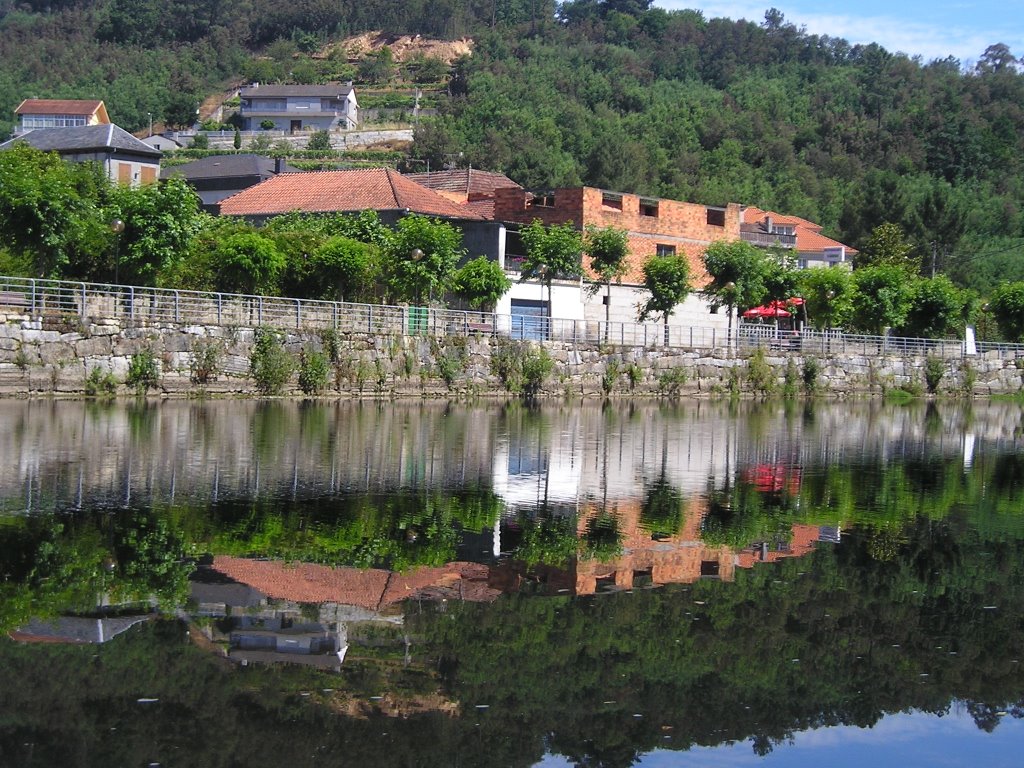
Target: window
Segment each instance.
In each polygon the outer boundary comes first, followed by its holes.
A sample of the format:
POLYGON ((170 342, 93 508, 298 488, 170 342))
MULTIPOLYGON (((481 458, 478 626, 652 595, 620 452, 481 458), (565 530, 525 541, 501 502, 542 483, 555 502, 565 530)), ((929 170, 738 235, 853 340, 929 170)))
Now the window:
POLYGON ((602 207, 606 210, 612 210, 620 212, 622 211, 622 196, 608 193, 603 193, 602 198, 602 207))
POLYGON ((773 225, 772 230, 773 234, 787 235, 791 235, 795 234, 795 227, 791 225, 773 225))
POLYGON ((714 208, 708 207, 706 210, 706 224, 710 226, 725 227, 725 210, 720 208, 714 208))
POLYGON ((528 200, 527 207, 547 207, 551 208, 555 207, 555 198, 553 193, 538 193, 533 195, 533 197, 528 200))
POLYGON ((656 256, 660 257, 667 256, 674 256, 676 253, 676 248, 674 245, 662 244, 656 244, 656 256))
POLYGON ((29 129, 63 127, 70 127, 85 126, 87 121, 85 116, 67 115, 24 115, 22 118, 22 125, 25 130, 29 129))
POLYGON ((657 217, 659 205, 657 200, 641 199, 640 201, 639 208, 640 215, 650 217, 657 217))

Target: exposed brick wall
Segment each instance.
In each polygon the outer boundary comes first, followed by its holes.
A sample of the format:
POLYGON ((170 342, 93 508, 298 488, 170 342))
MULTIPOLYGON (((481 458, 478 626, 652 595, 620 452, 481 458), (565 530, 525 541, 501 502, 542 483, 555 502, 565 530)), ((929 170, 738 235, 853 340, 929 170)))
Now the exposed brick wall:
POLYGON ((630 260, 623 282, 630 284, 642 283, 642 264, 656 253, 658 244, 669 245, 689 258, 693 285, 699 289, 708 281, 700 257, 707 244, 719 240, 737 240, 740 236, 740 205, 730 204, 725 208, 723 226, 708 225, 708 208, 703 205, 664 199, 644 198, 631 194, 607 193, 598 188, 583 187, 553 190, 554 206, 528 205, 529 193, 515 188, 495 190, 494 218, 501 222, 527 224, 539 219, 546 226, 571 222, 580 229, 590 225, 601 227, 613 226, 629 232, 630 260), (656 205, 657 216, 644 215, 642 202, 656 205))

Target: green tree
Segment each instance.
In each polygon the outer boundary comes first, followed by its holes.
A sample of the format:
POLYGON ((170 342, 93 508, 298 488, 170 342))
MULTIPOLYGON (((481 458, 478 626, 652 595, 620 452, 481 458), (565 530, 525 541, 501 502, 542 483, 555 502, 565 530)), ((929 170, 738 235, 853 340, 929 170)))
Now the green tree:
POLYGON ((872 334, 882 334, 886 328, 898 328, 905 322, 910 306, 912 291, 912 281, 904 267, 889 265, 865 267, 854 271, 853 278, 857 290, 853 297, 852 323, 854 328, 862 332, 872 334))
POLYGON ((481 256, 467 262, 455 272, 452 281, 452 289, 473 308, 488 311, 493 311, 498 301, 511 288, 511 281, 497 262, 484 256, 481 256))
POLYGON ((62 270, 89 239, 94 241, 102 227, 96 204, 98 190, 110 186, 91 166, 65 163, 56 153, 44 153, 18 142, 9 150, 0 153, 0 243, 15 251, 30 255, 35 275, 41 277, 59 277, 62 270))
POLYGON ((1024 282, 1008 282, 998 285, 991 295, 988 304, 989 310, 994 316, 997 325, 1002 335, 1007 341, 1017 343, 1024 341, 1024 282))
POLYGON ((358 66, 358 77, 360 81, 373 84, 387 83, 394 77, 395 71, 394 58, 390 47, 384 46, 376 53, 365 56, 358 66))
POLYGON ((307 144, 306 149, 312 151, 332 151, 330 135, 328 131, 324 130, 314 131, 307 144))
POLYGON ((556 277, 569 279, 578 278, 582 273, 582 262, 583 240, 579 231, 575 229, 571 222, 546 227, 537 219, 521 230, 521 236, 527 253, 521 268, 521 280, 537 279, 548 289, 548 311, 550 315, 551 289, 552 280, 556 277))
POLYGON ((804 299, 808 323, 819 330, 843 327, 848 323, 853 311, 853 297, 856 290, 851 272, 844 268, 813 268, 799 271, 797 292, 804 299))
POLYGON ((383 247, 383 275, 389 291, 395 301, 423 303, 424 298, 435 292, 443 293, 460 260, 464 257, 460 230, 447 222, 418 215, 412 214, 400 219, 394 231, 383 247))
POLYGON ((236 127, 234 132, 233 141, 233 147, 236 151, 241 149, 242 143, 242 139, 240 130, 236 127))
POLYGON ((855 265, 858 269, 871 266, 896 266, 915 272, 920 268, 919 260, 911 256, 914 248, 905 238, 902 228, 896 224, 888 222, 874 228, 863 249, 856 258, 855 265))
POLYGON ((599 228, 590 224, 585 232, 583 240, 584 251, 590 258, 590 267, 606 285, 606 337, 609 331, 611 298, 610 285, 613 280, 620 281, 627 268, 627 259, 629 255, 629 244, 627 231, 611 227, 599 228))
POLYGON ((660 314, 663 320, 666 344, 669 337, 669 318, 676 306, 684 300, 690 291, 690 267, 688 259, 682 254, 667 254, 652 257, 643 265, 644 288, 649 294, 648 299, 639 307, 638 318, 640 322, 646 321, 651 315, 660 314))
POLYGON ((365 295, 369 285, 377 249, 373 246, 350 238, 337 236, 330 238, 319 248, 315 251, 310 261, 310 271, 315 283, 313 287, 314 295, 321 298, 352 301, 365 295))
POLYGON ((759 305, 769 296, 766 280, 770 268, 768 258, 763 251, 748 243, 741 241, 716 241, 707 247, 702 256, 703 264, 711 279, 701 292, 713 311, 724 305, 728 312, 728 333, 731 340, 733 314, 737 307, 742 309, 759 305))
POLYGON ((285 259, 272 240, 260 234, 243 232, 229 236, 218 245, 212 255, 218 271, 217 285, 220 290, 233 291, 251 294, 273 293, 276 287, 276 280, 285 267, 285 259))
MULTIPOLYGON (((159 274, 185 255, 190 242, 204 224, 207 216, 199 211, 199 198, 191 187, 180 178, 170 178, 158 184, 149 184, 138 187, 116 186, 111 190, 110 203, 104 214, 104 221, 119 219, 124 222, 124 232, 111 235, 120 239, 115 250, 118 260, 117 271, 120 281, 140 285, 155 285, 159 274)), ((108 278, 115 272, 111 268, 108 278)))
POLYGON ((948 277, 941 275, 934 278, 913 280, 909 308, 904 322, 900 329, 901 335, 928 338, 946 338, 961 334, 968 319, 968 311, 973 303, 969 293, 956 287, 948 277))

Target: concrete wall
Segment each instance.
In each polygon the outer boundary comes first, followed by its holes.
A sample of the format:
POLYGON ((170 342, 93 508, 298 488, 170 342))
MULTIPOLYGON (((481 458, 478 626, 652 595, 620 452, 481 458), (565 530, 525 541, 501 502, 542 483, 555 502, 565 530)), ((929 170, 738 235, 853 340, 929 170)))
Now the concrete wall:
MULTIPOLYGON (((249 376, 249 360, 255 331, 246 327, 177 326, 135 328, 109 323, 82 323, 76 316, 31 322, 20 315, 0 315, 0 396, 81 394, 91 369, 107 370, 120 382, 124 382, 132 356, 148 349, 160 364, 160 393, 186 395, 201 390, 212 393, 255 394, 255 384, 249 376), (216 352, 216 371, 203 385, 192 380, 197 353, 211 344, 216 352)), ((497 346, 509 342, 480 333, 464 337, 405 337, 344 334, 339 337, 340 354, 326 394, 343 397, 387 397, 508 396, 502 382, 491 370, 491 356, 497 346), (457 359, 457 374, 450 388, 440 376, 443 361, 457 359)), ((711 353, 652 346, 644 348, 547 342, 544 346, 555 362, 554 370, 541 392, 548 396, 655 395, 688 397, 724 394, 737 389, 753 395, 762 395, 764 387, 753 384, 750 353, 723 349, 711 353)), ((770 366, 770 376, 781 388, 792 360, 791 376, 801 377, 808 360, 819 370, 818 383, 822 392, 834 395, 876 395, 901 386, 924 389, 925 357, 888 355, 802 355, 798 353, 770 352, 763 362, 770 366)), ((939 392, 962 394, 968 384, 973 395, 1020 392, 1024 383, 1024 360, 1009 353, 994 352, 946 361, 939 392)), ((313 332, 282 334, 289 352, 321 347, 320 337, 313 332)), ((295 376, 286 391, 298 394, 295 376)))

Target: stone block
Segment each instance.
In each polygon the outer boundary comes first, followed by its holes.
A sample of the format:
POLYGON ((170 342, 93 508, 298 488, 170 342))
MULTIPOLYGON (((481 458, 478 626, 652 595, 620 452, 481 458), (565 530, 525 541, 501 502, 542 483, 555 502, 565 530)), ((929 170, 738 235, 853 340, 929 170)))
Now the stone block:
POLYGON ((74 351, 76 356, 81 357, 95 357, 110 354, 112 349, 112 340, 110 336, 94 336, 89 338, 83 338, 74 345, 74 351))

